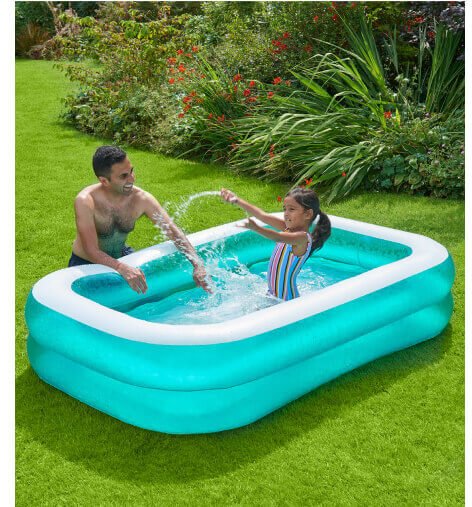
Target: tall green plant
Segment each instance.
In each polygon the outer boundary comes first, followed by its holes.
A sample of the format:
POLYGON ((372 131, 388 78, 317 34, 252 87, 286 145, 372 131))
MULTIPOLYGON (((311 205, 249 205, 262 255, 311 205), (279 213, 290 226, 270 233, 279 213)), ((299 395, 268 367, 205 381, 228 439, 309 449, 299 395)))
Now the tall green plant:
POLYGON ((456 32, 446 29, 441 23, 436 26, 436 34, 435 47, 432 54, 432 64, 427 86, 426 105, 427 112, 441 112, 450 114, 459 109, 464 109, 465 79, 465 61, 457 59, 457 51, 463 36, 463 31, 456 32))

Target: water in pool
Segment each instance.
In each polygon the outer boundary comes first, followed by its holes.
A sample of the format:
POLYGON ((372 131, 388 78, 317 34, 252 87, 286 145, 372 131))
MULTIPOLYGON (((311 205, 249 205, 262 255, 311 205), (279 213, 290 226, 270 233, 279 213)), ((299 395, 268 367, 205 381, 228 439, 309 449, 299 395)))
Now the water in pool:
MULTIPOLYGON (((124 311, 131 316, 144 320, 154 322, 185 325, 218 323, 245 315, 284 302, 267 293, 267 276, 268 260, 247 266, 240 262, 236 257, 226 258, 222 255, 223 241, 215 243, 210 250, 205 251, 205 268, 212 281, 213 294, 208 294, 200 288, 194 288, 173 293, 167 297, 149 301, 124 311)), ((314 254, 305 264, 296 281, 301 295, 316 291, 340 281, 357 275, 365 271, 361 267, 329 261, 314 254)), ((219 196, 220 191, 208 191, 193 195, 180 203, 172 216, 174 222, 179 222, 191 203, 197 199, 219 196)), ((159 227, 164 229, 165 225, 158 222, 159 227)))
MULTIPOLYGON (((277 304, 283 303, 283 301, 267 294, 267 273, 268 261, 261 262, 248 267, 238 262, 237 258, 215 260, 207 257, 205 265, 213 281, 213 294, 208 294, 198 287, 174 293, 164 298, 142 304, 126 312, 133 317, 149 321, 170 324, 206 324, 222 322, 234 318, 277 304)), ((314 255, 305 264, 297 279, 297 285, 301 295, 313 292, 364 272, 360 267, 330 261, 314 255)))

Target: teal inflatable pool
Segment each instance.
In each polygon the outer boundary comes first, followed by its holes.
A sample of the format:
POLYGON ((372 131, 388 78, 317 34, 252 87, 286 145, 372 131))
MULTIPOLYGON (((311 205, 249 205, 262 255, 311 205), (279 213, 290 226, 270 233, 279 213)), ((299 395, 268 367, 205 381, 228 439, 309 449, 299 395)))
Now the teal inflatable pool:
MULTIPOLYGON (((117 273, 103 266, 89 265, 64 269, 47 275, 33 286, 26 305, 26 320, 29 331, 27 346, 30 363, 40 378, 73 397, 124 422, 151 430, 172 433, 202 433, 222 431, 251 423, 332 379, 365 363, 438 335, 448 323, 453 307, 451 288, 454 277, 453 262, 446 249, 436 242, 423 236, 338 217, 331 216, 333 231, 328 243, 314 256, 363 268, 360 274, 295 299, 218 323, 187 325, 174 325, 137 319, 119 310, 140 300, 165 298, 176 292, 193 286, 190 265, 170 242, 141 250, 121 260, 142 268, 148 280, 148 292, 144 295, 135 294, 117 273)), ((223 258, 236 257, 248 267, 268 260, 274 244, 258 235, 238 227, 233 223, 189 235, 189 240, 202 255, 217 241, 223 258)))

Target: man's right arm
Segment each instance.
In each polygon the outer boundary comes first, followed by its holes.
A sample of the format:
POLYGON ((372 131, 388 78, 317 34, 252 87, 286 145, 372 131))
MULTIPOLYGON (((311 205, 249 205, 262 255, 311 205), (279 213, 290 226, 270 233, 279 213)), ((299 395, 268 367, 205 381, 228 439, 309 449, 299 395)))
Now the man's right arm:
POLYGON ((74 202, 77 232, 83 249, 87 258, 91 262, 107 266, 117 271, 123 277, 133 290, 139 293, 143 293, 147 291, 147 286, 144 274, 139 268, 134 268, 115 259, 103 251, 99 248, 93 210, 93 202, 90 196, 83 196, 79 195, 74 202))

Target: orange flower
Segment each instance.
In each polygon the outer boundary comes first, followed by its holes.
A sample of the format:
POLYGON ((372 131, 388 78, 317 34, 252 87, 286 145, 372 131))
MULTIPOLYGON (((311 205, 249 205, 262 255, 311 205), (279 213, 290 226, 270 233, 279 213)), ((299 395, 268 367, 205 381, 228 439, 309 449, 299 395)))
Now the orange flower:
POLYGON ((249 87, 254 87, 256 84, 257 83, 253 80, 252 79, 249 83, 249 87))
POLYGON ((384 118, 389 119, 393 116, 392 115, 391 111, 385 111, 384 114, 384 118))
POLYGON ((244 96, 247 97, 251 95, 251 90, 247 88, 247 89, 244 90, 243 93, 244 96))
POLYGON ((213 114, 211 113, 209 113, 208 118, 208 119, 212 119, 213 118, 213 114))
POLYGON ((267 96, 270 100, 274 95, 274 92, 270 91, 269 91, 267 95, 267 96))
POLYGON ((199 50, 198 46, 192 46, 192 51, 196 53, 196 52, 200 51, 199 50))
POLYGON ((186 69, 181 63, 178 68, 179 72, 183 73, 183 71, 184 73, 186 69))
POLYGON ((173 57, 169 58, 168 57, 167 61, 169 65, 175 64, 177 61, 177 59, 173 57))
POLYGON ((190 96, 195 97, 196 95, 196 90, 195 92, 194 90, 190 92, 190 96))
POLYGON ((282 201, 282 197, 281 196, 277 196, 277 201, 280 202, 282 201))
POLYGON ((168 82, 170 83, 168 84, 174 84, 175 83, 175 79, 174 78, 170 78, 168 82))
POLYGON ((312 184, 313 180, 312 178, 308 178, 310 179, 305 179, 305 183, 307 186, 312 184))
POLYGON ((179 77, 178 80, 179 81, 184 81, 184 78, 183 77, 179 77))
POLYGON ((190 110, 191 108, 192 107, 188 104, 184 106, 184 112, 186 112, 190 110))
POLYGON ((346 177, 346 172, 342 172, 342 176, 345 177, 346 177))
POLYGON ((177 50, 177 54, 179 55, 183 54, 184 51, 182 49, 178 49, 180 50, 177 50))
POLYGON ((274 77, 273 84, 277 85, 278 84, 282 81, 282 78, 278 77, 276 77, 275 79, 274 77))

